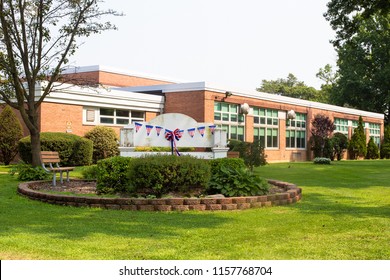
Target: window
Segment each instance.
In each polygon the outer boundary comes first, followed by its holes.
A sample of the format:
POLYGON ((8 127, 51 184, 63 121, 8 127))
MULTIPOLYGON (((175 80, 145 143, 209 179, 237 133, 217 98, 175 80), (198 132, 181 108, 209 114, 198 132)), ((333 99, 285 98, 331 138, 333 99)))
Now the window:
MULTIPOLYGON (((336 127, 335 132, 338 132, 343 134, 347 136, 348 136, 348 130, 349 124, 348 126, 348 121, 347 119, 343 119, 335 118, 335 119, 334 123, 336 127)), ((357 128, 357 123, 356 126, 357 128)))
POLYGON ((87 124, 94 124, 119 125, 124 126, 134 122, 135 121, 144 121, 145 112, 141 111, 135 111, 123 109, 103 108, 84 108, 84 122, 87 124))
POLYGON ((278 111, 276 110, 253 107, 254 125, 254 141, 260 141, 261 145, 265 148, 279 148, 279 124, 278 111))
POLYGON ((296 148, 305 149, 306 147, 306 114, 298 113, 296 113, 296 118, 291 120, 287 120, 286 125, 286 148, 296 148))
POLYGON ((377 145, 380 146, 380 124, 370 123, 369 124, 369 128, 370 138, 372 138, 377 145))
POLYGON ((235 104, 231 104, 222 102, 214 102, 214 120, 216 125, 227 131, 227 135, 228 139, 232 139, 244 141, 245 139, 244 134, 245 127, 244 120, 245 122, 244 115, 239 113, 239 105, 235 104))

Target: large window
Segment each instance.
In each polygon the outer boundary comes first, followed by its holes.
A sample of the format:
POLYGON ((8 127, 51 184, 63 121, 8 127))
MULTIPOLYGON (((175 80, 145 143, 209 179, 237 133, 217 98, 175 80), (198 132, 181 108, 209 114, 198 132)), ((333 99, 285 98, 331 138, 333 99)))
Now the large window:
POLYGON ((265 148, 279 148, 279 126, 278 111, 276 110, 253 107, 254 125, 254 141, 260 141, 261 145, 265 148))
POLYGON ((335 118, 335 119, 334 123, 336 127, 335 132, 338 132, 343 134, 347 136, 348 136, 348 129, 349 125, 348 124, 348 120, 346 119, 335 118))
POLYGON ((235 104, 231 104, 222 102, 214 102, 214 120, 216 125, 227 131, 227 138, 232 139, 244 141, 245 139, 245 132, 244 134, 245 126, 245 119, 243 115, 239 113, 239 105, 235 104))
POLYGON ((87 124, 91 124, 120 125, 124 126, 132 123, 135 121, 144 121, 145 117, 145 111, 137 111, 121 109, 107 108, 84 108, 84 112, 85 116, 84 121, 87 124))
POLYGON ((296 118, 291 120, 291 119, 287 120, 286 125, 286 148, 296 148, 305 149, 306 147, 306 114, 298 113, 296 113, 296 118))
POLYGON ((378 146, 379 148, 380 144, 380 124, 370 123, 369 124, 369 130, 370 136, 378 146))

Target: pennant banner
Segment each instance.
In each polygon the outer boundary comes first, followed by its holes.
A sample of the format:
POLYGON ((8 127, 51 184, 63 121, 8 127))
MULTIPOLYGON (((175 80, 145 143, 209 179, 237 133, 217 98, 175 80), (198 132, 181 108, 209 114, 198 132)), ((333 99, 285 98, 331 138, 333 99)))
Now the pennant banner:
POLYGON ((204 137, 205 130, 205 126, 200 126, 202 127, 198 127, 198 130, 202 137, 204 137))
POLYGON ((209 128, 211 132, 211 134, 214 134, 216 126, 217 125, 210 125, 209 128))
POLYGON ((135 122, 134 125, 135 123, 136 134, 142 126, 142 123, 135 122))
POLYGON ((163 128, 164 127, 158 126, 155 127, 157 134, 157 136, 159 136, 161 131, 163 128))
POLYGON ((154 126, 150 125, 146 125, 145 128, 146 126, 147 136, 151 135, 150 134, 150 133, 154 126))
POLYGON ((193 138, 195 134, 195 130, 197 129, 194 128, 191 128, 187 129, 188 132, 191 137, 192 138, 193 138))

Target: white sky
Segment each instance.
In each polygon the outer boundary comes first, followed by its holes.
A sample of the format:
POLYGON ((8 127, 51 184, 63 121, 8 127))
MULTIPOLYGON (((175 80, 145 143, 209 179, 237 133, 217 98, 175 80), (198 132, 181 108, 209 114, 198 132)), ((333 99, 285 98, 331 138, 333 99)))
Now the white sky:
POLYGON ((110 20, 117 25, 119 31, 110 31, 88 38, 71 59, 71 63, 77 66, 100 65, 112 67, 131 72, 189 82, 205 81, 228 88, 248 89, 252 90, 259 86, 262 79, 286 78, 289 72, 308 85, 319 88, 322 82, 315 76, 319 69, 327 64, 335 65, 337 56, 329 40, 334 39, 334 33, 322 14, 326 12, 326 0, 106 0, 105 6, 124 13, 125 17, 115 17, 110 20))

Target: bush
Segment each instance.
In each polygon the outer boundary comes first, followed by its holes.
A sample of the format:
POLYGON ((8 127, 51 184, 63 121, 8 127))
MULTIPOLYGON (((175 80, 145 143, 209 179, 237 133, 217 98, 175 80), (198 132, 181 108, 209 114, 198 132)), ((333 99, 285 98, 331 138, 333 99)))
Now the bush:
POLYGON ((315 163, 313 164, 322 164, 324 165, 329 164, 327 165, 331 164, 331 159, 329 158, 324 158, 318 157, 316 158, 315 158, 313 162, 315 163))
POLYGON ((366 135, 365 134, 363 126, 363 122, 362 117, 359 117, 358 127, 354 130, 354 134, 353 134, 348 146, 348 149, 350 156, 351 159, 356 159, 359 157, 365 157, 367 153, 366 135))
POLYGON ((367 146, 367 150, 366 159, 378 159, 379 157, 379 150, 378 146, 377 146, 372 138, 370 138, 370 139, 367 146))
POLYGON ((86 175, 88 176, 96 172, 97 186, 97 192, 100 194, 106 194, 125 193, 129 191, 129 186, 130 184, 128 176, 127 176, 130 165, 132 158, 126 157, 122 157, 118 156, 98 161, 96 168, 93 168, 87 171, 86 175))
POLYGON ((13 175, 18 174, 18 180, 21 181, 31 181, 46 180, 48 179, 52 176, 41 167, 33 167, 30 165, 22 162, 16 165, 10 170, 10 174, 13 175))
POLYGON ((142 193, 158 197, 173 192, 178 192, 188 194, 205 190, 210 177, 210 167, 207 161, 189 156, 149 156, 137 159, 133 159, 129 172, 128 177, 131 183, 132 191, 138 193, 142 193))
POLYGON ((389 125, 385 127, 384 138, 381 147, 380 153, 380 157, 383 159, 390 159, 390 125, 389 125))
POLYGON ((208 187, 207 192, 210 194, 220 193, 228 197, 239 196, 258 195, 262 195, 268 193, 269 186, 267 182, 263 179, 254 175, 251 171, 246 168, 240 168, 236 169, 229 167, 225 166, 221 166, 220 170, 212 174, 208 187))
MULTIPOLYGON (((65 166, 69 166, 76 165, 74 166, 90 165, 92 161, 92 142, 89 140, 76 135, 66 133, 54 132, 44 132, 40 134, 41 140, 41 150, 46 151, 57 151, 61 160, 61 165, 65 166)), ((32 156, 31 153, 31 141, 30 136, 22 138, 19 142, 19 154, 23 161, 27 163, 31 163, 32 156)))
POLYGON ((0 162, 4 162, 5 165, 9 165, 16 155, 18 151, 18 142, 23 136, 22 127, 18 119, 15 114, 9 106, 6 106, 0 115, 0 162))
POLYGON ((266 156, 264 152, 264 148, 261 146, 260 141, 249 142, 245 142, 236 140, 230 140, 228 145, 230 151, 235 151, 239 152, 239 157, 243 159, 246 166, 251 170, 255 167, 259 166, 266 165, 266 156))
POLYGON ((215 173, 219 172, 222 167, 226 167, 234 169, 238 169, 245 168, 246 166, 242 158, 220 158, 218 159, 213 159, 208 161, 209 165, 210 163, 211 171, 211 175, 215 173))
POLYGON ((348 137, 342 133, 336 132, 331 139, 333 148, 333 158, 337 158, 338 162, 339 161, 342 159, 345 152, 348 147, 348 137))
POLYGON ((98 169, 97 165, 92 165, 90 166, 86 166, 82 169, 81 173, 83 178, 87 180, 97 180, 98 176, 99 169, 98 169))
POLYGON ((118 140, 117 136, 115 132, 112 128, 101 126, 97 126, 85 134, 85 138, 90 139, 93 143, 93 162, 95 163, 99 160, 111 157, 118 156, 119 154, 118 144, 118 140))

